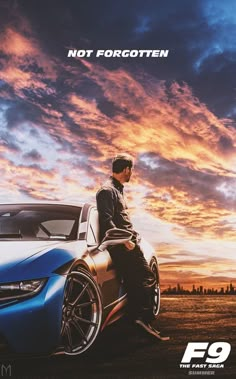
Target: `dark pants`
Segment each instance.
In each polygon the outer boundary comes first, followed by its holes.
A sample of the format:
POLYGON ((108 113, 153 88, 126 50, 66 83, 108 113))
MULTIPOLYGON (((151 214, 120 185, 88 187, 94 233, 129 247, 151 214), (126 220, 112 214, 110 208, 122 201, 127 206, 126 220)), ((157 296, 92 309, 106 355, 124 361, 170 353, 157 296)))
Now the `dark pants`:
POLYGON ((109 249, 110 254, 115 267, 119 275, 123 277, 128 297, 128 315, 131 320, 134 320, 141 317, 148 322, 154 320, 153 310, 154 302, 154 290, 156 282, 156 279, 147 262, 139 245, 137 243, 135 247, 132 251, 127 250, 124 245, 113 246, 113 247, 109 249))

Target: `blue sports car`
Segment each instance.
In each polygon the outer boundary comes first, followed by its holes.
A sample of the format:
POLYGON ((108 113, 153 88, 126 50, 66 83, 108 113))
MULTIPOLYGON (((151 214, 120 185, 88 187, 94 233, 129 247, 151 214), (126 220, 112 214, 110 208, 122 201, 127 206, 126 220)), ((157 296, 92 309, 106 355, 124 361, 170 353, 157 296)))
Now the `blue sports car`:
MULTIPOLYGON (((43 353, 52 354, 61 352, 70 355, 80 354, 87 350, 94 342, 99 332, 124 314, 127 297, 122 280, 115 271, 106 247, 128 241, 131 237, 129 232, 117 229, 109 230, 101 244, 98 238, 99 234, 98 213, 95 207, 89 204, 75 205, 52 203, 28 203, 26 204, 0 204, 0 352, 31 354, 39 354, 43 353)), ((160 298, 158 264, 154 250, 143 238, 141 244, 146 258, 157 278, 157 284, 155 290, 155 303, 153 311, 156 316, 159 312, 160 298)))

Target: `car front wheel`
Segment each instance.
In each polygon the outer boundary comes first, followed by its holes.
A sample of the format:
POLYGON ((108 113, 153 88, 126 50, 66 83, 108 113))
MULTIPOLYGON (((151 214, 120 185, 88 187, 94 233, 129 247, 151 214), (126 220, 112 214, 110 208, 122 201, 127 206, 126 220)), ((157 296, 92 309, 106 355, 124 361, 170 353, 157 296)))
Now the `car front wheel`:
POLYGON ((82 353, 90 347, 95 340, 100 329, 102 318, 102 302, 99 289, 96 283, 90 273, 83 269, 78 271, 74 271, 68 274, 64 293, 64 301, 62 311, 62 319, 61 338, 65 354, 72 355, 77 355, 82 353))

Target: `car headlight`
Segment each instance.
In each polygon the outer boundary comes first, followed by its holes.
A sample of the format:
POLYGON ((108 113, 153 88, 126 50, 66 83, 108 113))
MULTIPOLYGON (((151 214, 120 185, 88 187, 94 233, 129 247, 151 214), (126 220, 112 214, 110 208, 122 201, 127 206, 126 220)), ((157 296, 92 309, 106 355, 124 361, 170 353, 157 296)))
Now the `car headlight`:
POLYGON ((31 296, 39 292, 44 285, 47 279, 43 278, 45 279, 29 280, 16 282, 3 284, 0 284, 0 300, 7 300, 14 299, 31 296))

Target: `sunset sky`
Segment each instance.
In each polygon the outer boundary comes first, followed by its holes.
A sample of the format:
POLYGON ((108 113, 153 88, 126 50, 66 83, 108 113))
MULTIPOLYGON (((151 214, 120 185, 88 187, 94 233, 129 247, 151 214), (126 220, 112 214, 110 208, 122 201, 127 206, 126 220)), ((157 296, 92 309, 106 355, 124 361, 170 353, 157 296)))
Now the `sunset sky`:
POLYGON ((158 253, 163 287, 180 283, 186 288, 193 284, 219 288, 228 285, 231 279, 236 286, 236 122, 236 2, 212 0, 119 1, 91 0, 84 1, 68 0, 14 1, 0 0, 0 187, 0 202, 47 200, 82 202, 95 202, 95 192, 110 173, 111 158, 118 152, 125 151, 135 156, 135 169, 131 182, 125 186, 133 222, 138 231, 154 245, 158 253), (169 49, 168 58, 90 58, 80 59, 67 57, 68 49, 169 49))

